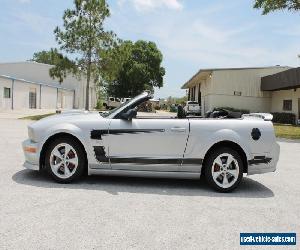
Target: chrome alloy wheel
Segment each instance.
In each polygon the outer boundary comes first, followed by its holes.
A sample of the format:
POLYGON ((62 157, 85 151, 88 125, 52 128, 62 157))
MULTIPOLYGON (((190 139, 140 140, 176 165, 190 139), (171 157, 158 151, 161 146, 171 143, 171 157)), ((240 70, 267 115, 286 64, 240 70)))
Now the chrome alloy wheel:
POLYGON ((61 178, 65 179, 70 177, 75 173, 78 166, 78 156, 74 148, 70 145, 66 143, 61 143, 57 145, 56 145, 52 151, 50 155, 50 164, 52 172, 58 177, 61 178))
POLYGON ((231 154, 227 153, 223 153, 218 156, 214 161, 212 165, 211 172, 212 170, 212 176, 215 183, 220 187, 226 189, 224 188, 229 188, 235 184, 238 179, 239 175, 239 167, 238 162, 231 154))

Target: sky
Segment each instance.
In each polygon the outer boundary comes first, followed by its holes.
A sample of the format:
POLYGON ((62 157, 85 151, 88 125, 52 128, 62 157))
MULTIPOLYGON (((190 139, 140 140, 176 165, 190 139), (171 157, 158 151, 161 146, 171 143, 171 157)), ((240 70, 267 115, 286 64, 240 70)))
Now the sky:
MULTIPOLYGON (((164 98, 170 96, 182 97, 185 93, 180 87, 201 68, 252 67, 281 65, 286 66, 299 66, 300 60, 297 56, 300 52, 300 13, 283 11, 276 12, 265 16, 261 15, 261 10, 253 9, 253 0, 232 0, 228 1, 220 0, 107 0, 111 11, 111 15, 105 24, 107 30, 112 30, 122 39, 127 39, 135 41, 140 39, 154 41, 164 56, 163 62, 166 72, 164 79, 164 87, 156 91, 155 97, 164 98)), ((57 47, 53 33, 54 27, 62 25, 62 17, 64 10, 73 6, 73 0, 0 0, 0 62, 24 61, 30 59, 34 52, 57 47)))

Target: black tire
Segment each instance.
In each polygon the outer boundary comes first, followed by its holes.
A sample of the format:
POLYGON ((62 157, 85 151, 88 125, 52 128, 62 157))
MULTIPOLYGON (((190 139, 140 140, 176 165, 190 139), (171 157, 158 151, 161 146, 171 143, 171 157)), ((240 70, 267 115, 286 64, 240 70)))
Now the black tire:
POLYGON ((61 183, 70 183, 81 178, 84 174, 86 167, 86 158, 84 149, 80 143, 76 140, 70 137, 60 137, 62 138, 57 138, 52 141, 48 146, 45 156, 45 164, 46 170, 49 174, 56 182, 61 183), (61 178, 54 174, 51 168, 50 161, 51 152, 52 152, 55 147, 62 143, 66 143, 72 146, 76 152, 76 153, 78 157, 78 165, 74 172, 70 177, 66 178, 61 178))
POLYGON ((238 186, 241 182, 243 177, 243 170, 244 168, 242 159, 238 152, 230 148, 226 147, 220 147, 213 151, 209 154, 207 159, 206 159, 204 172, 205 178, 208 184, 214 189, 219 192, 229 192, 233 190, 238 187, 238 186), (233 178, 233 175, 225 173, 223 173, 221 177, 217 178, 217 180, 214 180, 212 172, 213 164, 216 158, 223 154, 229 154, 235 159, 237 163, 237 167, 235 163, 230 167, 233 168, 238 169, 238 173, 237 178, 233 178), (232 186, 225 188, 220 186, 222 181, 222 176, 224 179, 224 174, 226 174, 226 179, 231 178, 232 180, 232 186))

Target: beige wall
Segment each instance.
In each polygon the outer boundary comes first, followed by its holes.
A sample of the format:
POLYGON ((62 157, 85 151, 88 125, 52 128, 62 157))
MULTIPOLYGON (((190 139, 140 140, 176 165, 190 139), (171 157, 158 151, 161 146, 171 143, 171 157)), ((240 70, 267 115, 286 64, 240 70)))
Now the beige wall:
MULTIPOLYGON (((49 109, 57 109, 57 88, 36 84, 29 83, 22 81, 14 80, 14 85, 12 80, 4 77, 0 77, 0 110, 7 110, 12 109, 12 99, 13 101, 13 109, 29 109, 29 94, 30 90, 35 90, 36 94, 36 108, 49 109), (4 98, 4 87, 7 87, 11 89, 11 98, 4 98)), ((62 96, 63 105, 62 109, 72 109, 74 100, 74 91, 58 89, 62 96)))
POLYGON ((212 92, 212 88, 211 79, 209 76, 207 79, 201 81, 200 87, 201 93, 201 108, 202 114, 203 114, 209 110, 211 109, 209 96, 212 92))
POLYGON ((36 91, 36 107, 39 108, 40 95, 39 88, 41 86, 34 84, 28 84, 23 82, 17 81, 15 81, 14 86, 13 97, 14 105, 14 109, 29 109, 29 96, 30 88, 35 89, 36 91))
MULTIPOLYGON (((51 85, 58 85, 58 79, 52 79, 49 75, 49 71, 53 66, 45 64, 38 63, 32 62, 17 62, 15 63, 0 63, 0 75, 4 75, 35 82, 39 83, 43 83, 51 85)), ((81 109, 85 107, 86 77, 81 77, 80 79, 75 77, 70 74, 69 73, 62 83, 62 87, 71 89, 75 89, 75 100, 74 102, 75 108, 79 108, 81 109)), ((96 97, 96 88, 93 80, 91 80, 90 85, 91 89, 90 94, 90 108, 94 108, 97 102, 96 97)))
MULTIPOLYGON (((12 86, 12 81, 10 79, 2 78, 0 76, 0 110, 9 109, 11 109, 11 104, 12 98, 4 98, 4 87, 10 88, 11 90, 12 86)), ((12 91, 11 94, 12 96, 12 91)))
POLYGON ((62 91, 63 99, 63 108, 66 109, 72 109, 73 107, 73 92, 69 91, 62 90, 64 91, 62 91))
POLYGON ((42 95, 41 104, 41 108, 44 109, 55 109, 57 104, 57 89, 55 88, 44 86, 42 86, 42 92, 41 97, 42 95))
MULTIPOLYGON (((207 78, 203 80, 198 80, 192 85, 194 86, 200 84, 202 99, 201 103, 202 109, 202 114, 216 107, 231 107, 241 109, 246 109, 252 112, 269 112, 271 108, 271 99, 272 95, 271 92, 264 92, 260 90, 261 81, 261 77, 277 73, 288 69, 288 67, 272 67, 268 68, 245 69, 223 70, 213 70, 211 74, 207 76, 207 78), (234 91, 241 92, 241 96, 235 95, 234 91)), ((196 88, 196 98, 198 93, 198 88, 196 88)))
POLYGON ((248 110, 251 112, 270 112, 270 98, 260 97, 238 96, 221 95, 209 94, 209 95, 205 97, 205 112, 209 110, 211 110, 216 107, 232 107, 238 109, 243 109, 248 110))
POLYGON ((272 95, 271 112, 280 112, 295 113, 297 118, 298 120, 299 118, 298 101, 300 98, 300 90, 299 88, 294 91, 294 89, 290 90, 286 90, 274 91, 273 90, 272 95), (292 100, 292 110, 290 111, 284 111, 283 108, 283 100, 292 100))
POLYGON ((284 67, 275 67, 273 68, 250 69, 234 70, 229 70, 213 71, 212 76, 212 92, 215 94, 219 94, 234 95, 234 91, 242 92, 242 96, 261 97, 271 97, 270 92, 263 92, 260 90, 261 84, 261 77, 277 73, 289 69, 284 67))

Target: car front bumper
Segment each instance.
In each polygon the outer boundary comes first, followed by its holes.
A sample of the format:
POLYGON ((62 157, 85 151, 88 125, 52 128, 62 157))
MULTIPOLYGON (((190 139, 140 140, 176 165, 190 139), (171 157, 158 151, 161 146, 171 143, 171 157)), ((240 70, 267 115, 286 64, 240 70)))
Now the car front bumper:
POLYGON ((28 139, 23 142, 22 145, 25 158, 25 161, 23 165, 25 168, 33 170, 39 170, 39 152, 38 143, 36 143, 28 139))
POLYGON ((276 166, 279 159, 280 150, 280 146, 276 141, 272 147, 271 151, 263 156, 254 156, 254 158, 248 161, 248 175, 259 174, 267 173, 276 171, 276 166))

